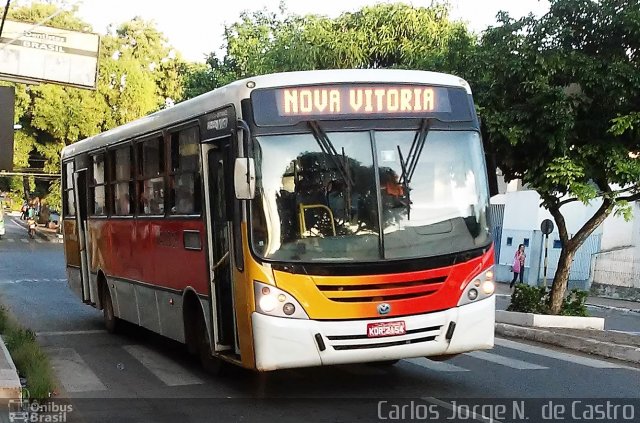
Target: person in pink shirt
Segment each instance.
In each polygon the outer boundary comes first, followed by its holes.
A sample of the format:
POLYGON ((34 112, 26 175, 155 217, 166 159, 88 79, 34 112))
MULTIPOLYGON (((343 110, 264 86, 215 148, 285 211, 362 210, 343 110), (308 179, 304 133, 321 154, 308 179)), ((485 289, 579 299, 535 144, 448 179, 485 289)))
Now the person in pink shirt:
POLYGON ((524 244, 520 244, 517 251, 515 252, 514 259, 512 267, 514 275, 512 280, 510 284, 510 288, 514 288, 513 287, 519 276, 519 282, 523 284, 523 276, 525 264, 525 257, 526 257, 524 244))

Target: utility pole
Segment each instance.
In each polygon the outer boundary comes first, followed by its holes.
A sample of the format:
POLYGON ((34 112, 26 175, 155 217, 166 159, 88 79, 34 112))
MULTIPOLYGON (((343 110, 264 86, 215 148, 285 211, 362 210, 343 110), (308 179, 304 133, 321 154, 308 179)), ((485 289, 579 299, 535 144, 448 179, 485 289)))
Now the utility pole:
POLYGON ((0 38, 1 38, 5 22, 8 12, 11 1, 12 0, 7 0, 6 6, 5 6, 2 18, 2 20, 0 23, 0 38))

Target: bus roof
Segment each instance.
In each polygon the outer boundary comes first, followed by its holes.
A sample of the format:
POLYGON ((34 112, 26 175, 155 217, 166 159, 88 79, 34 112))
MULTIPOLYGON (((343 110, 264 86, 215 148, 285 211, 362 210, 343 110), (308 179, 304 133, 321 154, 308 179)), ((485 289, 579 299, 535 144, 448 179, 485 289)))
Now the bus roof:
POLYGON ((322 70, 276 73, 252 77, 237 81, 178 104, 170 108, 159 111, 94 136, 85 139, 62 149, 62 159, 64 160, 75 155, 116 144, 122 141, 142 136, 196 117, 224 106, 237 103, 244 98, 248 98, 252 89, 280 87, 284 86, 350 82, 359 83, 414 83, 461 87, 471 94, 470 88, 467 82, 454 75, 426 71, 379 69, 349 69, 345 70, 322 70), (246 86, 250 80, 255 85, 251 88, 246 86))

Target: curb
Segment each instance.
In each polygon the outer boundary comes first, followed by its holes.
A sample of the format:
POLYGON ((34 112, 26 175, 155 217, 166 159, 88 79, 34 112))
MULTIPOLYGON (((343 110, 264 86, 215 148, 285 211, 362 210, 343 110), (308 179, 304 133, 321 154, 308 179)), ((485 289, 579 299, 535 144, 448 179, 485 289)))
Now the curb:
POLYGON ((586 303, 586 306, 590 307, 603 309, 608 310, 612 310, 626 312, 631 312, 640 314, 640 309, 636 309, 621 307, 611 306, 598 304, 586 303))
MULTIPOLYGON (((587 302, 585 306, 608 310, 612 310, 626 312, 640 313, 640 309, 636 309, 623 307, 611 306, 609 305, 595 304, 587 302)), ((496 297, 506 298, 510 298, 512 296, 509 294, 495 294, 496 297)))
POLYGON ((637 364, 640 364, 640 348, 634 346, 613 344, 613 343, 566 334, 562 334, 536 328, 523 327, 500 323, 495 323, 496 333, 503 336, 529 340, 549 344, 582 352, 625 361, 637 364))
POLYGON ((2 350, 2 354, 0 354, 0 399, 20 399, 22 394, 22 388, 16 367, 7 349, 1 336, 0 337, 0 347, 2 350))

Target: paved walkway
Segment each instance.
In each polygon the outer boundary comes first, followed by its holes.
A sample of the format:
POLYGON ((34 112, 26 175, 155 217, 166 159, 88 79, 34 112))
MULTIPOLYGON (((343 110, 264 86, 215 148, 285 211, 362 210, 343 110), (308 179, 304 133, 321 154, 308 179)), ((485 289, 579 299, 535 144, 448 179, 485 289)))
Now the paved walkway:
MULTIPOLYGON (((571 329, 552 327, 528 327, 501 323, 496 323, 496 334, 505 337, 535 341, 583 352, 589 354, 593 354, 634 363, 640 365, 640 334, 610 330, 571 329)), ((587 305, 606 309, 640 313, 640 302, 629 301, 589 296, 587 300, 587 305)), ((509 288, 509 283, 497 283, 496 290, 496 295, 505 298, 509 298, 513 290, 509 288)))

